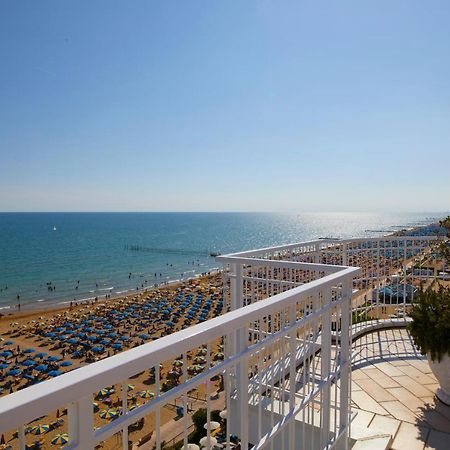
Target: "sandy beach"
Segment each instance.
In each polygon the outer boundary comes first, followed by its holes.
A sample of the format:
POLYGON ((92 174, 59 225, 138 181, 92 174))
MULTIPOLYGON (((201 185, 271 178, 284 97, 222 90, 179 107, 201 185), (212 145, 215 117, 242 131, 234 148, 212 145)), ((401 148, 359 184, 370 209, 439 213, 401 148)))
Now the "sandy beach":
MULTIPOLYGON (((35 383, 99 360, 210 318, 222 313, 222 275, 217 273, 212 275, 188 280, 122 297, 59 308, 37 311, 24 311, 6 315, 0 318, 0 360, 2 364, 0 372, 0 397, 35 383), (196 309, 197 314, 184 313, 188 307, 196 309)), ((122 403, 121 386, 110 386, 108 390, 93 396, 95 426, 100 427, 119 414, 122 403), (102 411, 111 416, 102 419, 102 411)), ((129 380, 127 388, 129 409, 151 400, 155 391, 155 372, 153 367, 129 380)), ((26 434, 28 444, 41 440, 44 448, 56 448, 50 443, 58 434, 67 433, 64 404, 60 410, 29 425, 50 425, 51 430, 36 436, 33 430, 26 434)), ((171 360, 160 366, 161 390, 164 384, 177 383, 182 373, 180 361, 171 360)), ((130 439, 135 442, 144 437, 148 439, 155 426, 155 417, 147 417, 144 424, 138 424, 134 430, 130 430, 130 439)), ((203 355, 204 351, 200 348, 198 352, 187 355, 188 370, 192 373, 203 369, 204 360, 203 355)), ((205 390, 201 388, 190 394, 188 405, 190 409, 197 409, 205 404, 205 390)), ((177 416, 176 405, 164 407, 161 413, 161 426, 177 416)), ((17 446, 17 432, 12 432, 4 436, 6 443, 17 446)), ((218 341, 212 348, 214 358, 221 358, 223 348, 218 341)), ((101 446, 108 449, 117 448, 117 439, 111 438, 101 446)), ((217 380, 210 385, 210 392, 219 390, 217 380)))

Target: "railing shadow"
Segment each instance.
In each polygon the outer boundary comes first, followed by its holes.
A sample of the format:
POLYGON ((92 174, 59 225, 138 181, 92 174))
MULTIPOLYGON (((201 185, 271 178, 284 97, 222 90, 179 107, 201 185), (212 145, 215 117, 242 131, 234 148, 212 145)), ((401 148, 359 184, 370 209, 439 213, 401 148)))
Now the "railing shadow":
POLYGON ((425 403, 424 406, 418 408, 418 412, 416 422, 415 424, 419 434, 421 441, 427 444, 427 448, 432 448, 436 450, 447 450, 450 445, 450 407, 445 405, 435 397, 434 397, 431 403, 425 403), (441 435, 441 433, 446 433, 446 435, 441 435))

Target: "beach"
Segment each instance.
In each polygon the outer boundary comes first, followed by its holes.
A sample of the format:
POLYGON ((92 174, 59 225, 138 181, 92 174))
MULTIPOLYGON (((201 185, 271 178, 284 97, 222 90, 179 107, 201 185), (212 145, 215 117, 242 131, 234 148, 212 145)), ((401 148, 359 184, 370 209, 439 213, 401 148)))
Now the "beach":
MULTIPOLYGON (((3 316, 0 320, 0 357, 2 361, 0 392, 1 396, 14 392, 27 386, 104 358, 221 314, 223 309, 222 292, 222 277, 220 273, 200 277, 158 288, 151 289, 131 295, 94 302, 86 302, 66 308, 55 308, 39 311, 27 311, 3 316), (14 376, 7 374, 14 370, 18 371, 14 376)), ((99 411, 95 416, 95 426, 103 425, 120 413, 121 401, 120 386, 111 386, 109 390, 93 397, 93 407, 99 411), (114 416, 101 418, 102 411, 114 416)), ((155 392, 154 367, 128 381, 128 408, 132 408, 151 400, 155 392)), ((52 430, 45 433, 45 445, 49 444, 53 437, 65 431, 64 404, 60 410, 45 418, 45 425, 52 424, 52 430)), ((170 360, 160 368, 161 390, 165 383, 177 383, 182 374, 181 363, 170 360)), ((192 375, 203 369, 205 361, 200 348, 198 354, 187 355, 188 370, 192 375)), ((131 437, 134 443, 154 429, 154 417, 148 417, 145 428, 137 426, 131 437)), ((206 391, 199 389, 190 395, 191 409, 199 408, 205 400, 206 391)), ((165 408, 160 419, 161 426, 177 416, 175 404, 173 408, 165 408)), ((216 359, 223 357, 221 342, 217 342, 212 350, 216 359)), ((18 443, 12 434, 4 436, 7 442, 18 443)), ((104 443, 103 448, 116 448, 118 442, 104 443)), ((216 381, 210 388, 216 392, 219 386, 216 381)), ((35 437, 31 431, 27 436, 27 441, 35 437)))

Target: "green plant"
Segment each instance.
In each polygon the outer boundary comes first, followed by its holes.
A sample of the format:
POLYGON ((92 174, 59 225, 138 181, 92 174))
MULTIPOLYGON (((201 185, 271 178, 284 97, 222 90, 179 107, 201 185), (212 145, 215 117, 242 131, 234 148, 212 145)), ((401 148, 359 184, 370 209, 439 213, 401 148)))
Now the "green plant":
POLYGON ((204 426, 207 421, 207 410, 204 408, 199 408, 192 416, 192 421, 195 428, 194 432, 190 436, 189 442, 198 443, 201 438, 205 435, 205 431, 204 426))
POLYGON ((415 297, 410 315, 413 319, 408 328, 420 352, 424 355, 428 353, 433 361, 441 361, 442 357, 446 354, 450 355, 450 287, 439 286, 437 290, 431 288, 425 289, 420 289, 415 297))
MULTIPOLYGON (((450 265, 450 248, 448 244, 448 242, 443 241, 439 243, 438 247, 438 251, 441 257, 445 260, 446 264, 450 265)), ((438 224, 446 230, 446 237, 450 239, 450 216, 447 217, 438 223, 438 224)))

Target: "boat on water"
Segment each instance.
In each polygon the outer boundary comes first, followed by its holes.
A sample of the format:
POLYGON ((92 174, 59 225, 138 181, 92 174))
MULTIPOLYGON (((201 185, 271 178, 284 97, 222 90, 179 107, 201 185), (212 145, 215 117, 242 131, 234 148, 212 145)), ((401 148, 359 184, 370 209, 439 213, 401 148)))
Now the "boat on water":
POLYGON ((56 231, 57 229, 55 225, 53 228, 53 231, 56 231))

